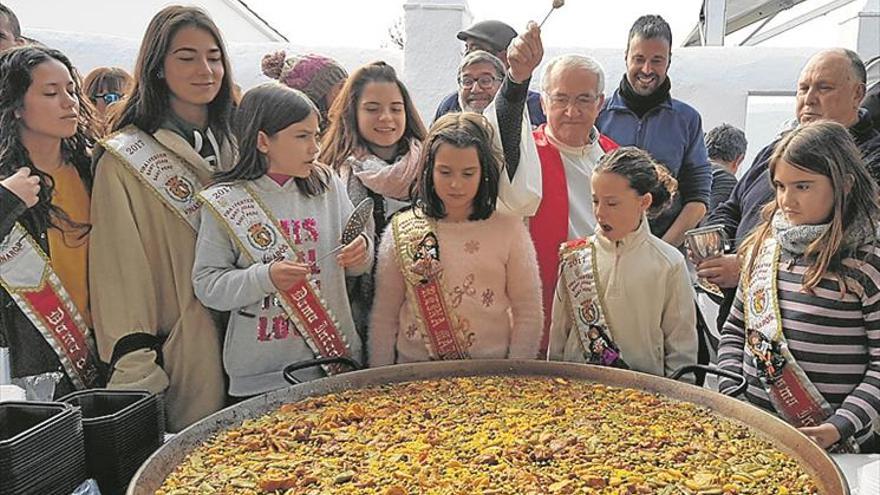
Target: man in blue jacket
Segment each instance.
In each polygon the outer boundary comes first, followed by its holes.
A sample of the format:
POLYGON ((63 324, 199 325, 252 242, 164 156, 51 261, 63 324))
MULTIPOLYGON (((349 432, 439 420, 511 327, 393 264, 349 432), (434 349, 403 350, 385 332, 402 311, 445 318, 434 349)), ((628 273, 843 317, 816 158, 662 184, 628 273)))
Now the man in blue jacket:
MULTIPOLYGON (((517 36, 516 30, 502 22, 494 20, 488 20, 476 23, 457 34, 457 38, 465 42, 465 56, 480 49, 500 58, 506 72, 508 66, 507 57, 507 49, 512 40, 517 36)), ((539 93, 532 91, 528 91, 527 103, 531 126, 534 128, 546 122, 546 117, 541 106, 539 93)), ((460 105, 459 92, 454 92, 445 97, 436 110, 434 120, 447 113, 463 111, 460 105)), ((500 88, 500 78, 492 90, 494 94, 500 88)), ((459 83, 461 86, 461 80, 459 76, 459 83)))
POLYGON ((671 59, 672 36, 670 27, 661 16, 646 15, 637 19, 630 30, 626 55, 626 72, 619 86, 605 103, 596 123, 599 131, 622 146, 632 145, 647 151, 657 160, 666 166, 679 183, 679 195, 673 205, 664 213, 650 222, 652 232, 674 246, 679 246, 683 243, 685 231, 695 227, 705 215, 710 198, 711 170, 705 146, 700 115, 694 108, 670 96, 671 84, 667 74, 671 59))

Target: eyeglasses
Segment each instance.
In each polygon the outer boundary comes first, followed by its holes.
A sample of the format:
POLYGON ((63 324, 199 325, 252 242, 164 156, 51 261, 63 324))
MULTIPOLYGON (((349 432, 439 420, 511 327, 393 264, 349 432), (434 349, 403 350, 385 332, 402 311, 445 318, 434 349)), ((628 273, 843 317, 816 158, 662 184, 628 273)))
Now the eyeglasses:
POLYGON ((123 95, 113 92, 110 92, 102 94, 96 94, 91 98, 94 103, 97 103, 98 100, 101 99, 108 105, 118 101, 122 98, 123 95))
POLYGON ((578 96, 573 99, 571 97, 564 95, 554 95, 550 97, 550 103, 552 108, 559 109, 564 109, 573 106, 577 109, 582 110, 586 109, 598 101, 599 97, 598 95, 583 94, 578 96))
POLYGON ((465 77, 460 78, 458 82, 461 87, 465 89, 472 89, 475 83, 479 85, 483 89, 491 89, 494 85, 499 79, 495 77, 491 76, 482 76, 476 79, 469 77, 465 76, 465 77))

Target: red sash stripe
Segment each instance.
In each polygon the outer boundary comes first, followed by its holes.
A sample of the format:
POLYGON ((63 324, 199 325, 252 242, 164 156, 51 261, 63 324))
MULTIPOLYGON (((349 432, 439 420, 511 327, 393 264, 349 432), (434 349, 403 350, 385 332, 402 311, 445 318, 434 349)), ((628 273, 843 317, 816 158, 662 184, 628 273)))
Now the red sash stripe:
MULTIPOLYGON (((304 281, 295 285, 286 291, 280 293, 290 307, 296 314, 305 327, 314 344, 319 350, 320 357, 331 357, 348 356, 349 352, 345 343, 342 339, 330 315, 308 281, 304 281)), ((332 375, 340 373, 345 370, 339 365, 330 365, 332 375)))

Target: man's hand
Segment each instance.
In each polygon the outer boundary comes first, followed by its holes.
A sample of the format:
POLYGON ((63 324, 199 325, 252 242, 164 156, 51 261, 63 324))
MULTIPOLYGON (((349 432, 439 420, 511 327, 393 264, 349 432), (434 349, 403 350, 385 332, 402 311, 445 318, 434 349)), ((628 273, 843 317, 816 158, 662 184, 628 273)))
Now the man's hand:
POLYGON ((697 265, 697 275, 705 280, 722 288, 733 288, 737 287, 740 277, 740 261, 737 255, 733 254, 728 254, 706 259, 697 265))
POLYGON ((521 83, 531 78, 533 72, 540 63, 543 57, 544 50, 540 34, 540 27, 533 21, 529 21, 526 31, 519 36, 513 39, 507 50, 507 56, 509 67, 509 75, 514 82, 521 83))
POLYGON ((39 193, 41 189, 39 176, 35 175, 30 175, 30 169, 27 167, 22 167, 16 171, 16 173, 0 181, 1 185, 22 200, 28 208, 33 207, 39 200, 39 193))

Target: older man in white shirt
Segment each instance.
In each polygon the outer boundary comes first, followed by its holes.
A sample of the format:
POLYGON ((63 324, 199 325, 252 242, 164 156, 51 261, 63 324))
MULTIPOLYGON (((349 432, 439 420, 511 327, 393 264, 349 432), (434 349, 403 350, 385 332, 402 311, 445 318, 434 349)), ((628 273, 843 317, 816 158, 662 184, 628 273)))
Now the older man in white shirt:
POLYGON ((530 230, 536 249, 543 288, 545 330, 541 343, 541 351, 546 351, 553 294, 557 278, 559 245, 568 240, 591 235, 597 222, 593 212, 590 184, 591 174, 602 155, 617 147, 616 143, 599 133, 594 124, 604 101, 604 73, 600 65, 590 57, 573 54, 559 56, 548 62, 542 77, 541 102, 548 122, 531 132, 523 123, 527 89, 533 72, 543 58, 543 49, 538 26, 531 22, 526 32, 512 42, 508 50, 509 70, 492 106, 486 111, 490 120, 495 118, 506 160, 507 174, 503 174, 499 197, 499 208, 528 218, 530 230))

